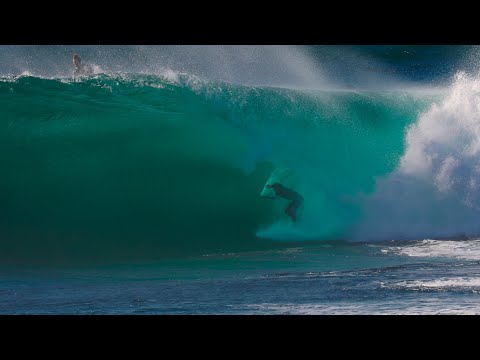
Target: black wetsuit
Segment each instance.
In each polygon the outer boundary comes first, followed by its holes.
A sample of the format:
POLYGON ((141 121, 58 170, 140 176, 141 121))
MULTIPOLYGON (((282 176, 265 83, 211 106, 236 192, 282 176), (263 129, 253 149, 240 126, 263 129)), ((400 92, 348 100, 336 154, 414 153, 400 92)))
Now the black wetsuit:
POLYGON ((291 217, 294 222, 296 221, 296 211, 303 202, 303 198, 300 194, 295 191, 284 186, 277 182, 272 185, 272 189, 273 188, 277 196, 293 201, 289 205, 285 210, 285 213, 291 217))

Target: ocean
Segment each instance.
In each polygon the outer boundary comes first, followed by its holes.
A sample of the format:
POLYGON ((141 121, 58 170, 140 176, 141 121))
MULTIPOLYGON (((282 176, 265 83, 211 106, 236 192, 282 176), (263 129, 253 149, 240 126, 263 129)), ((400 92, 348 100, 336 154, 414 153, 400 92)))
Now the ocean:
POLYGON ((50 46, 0 46, 0 314, 476 314, 480 312, 480 226, 478 220, 480 213, 480 78, 477 72, 477 46, 50 46), (277 169, 289 169, 295 180, 289 185, 305 199, 295 223, 284 213, 288 200, 260 196, 266 183, 277 169), (95 68, 95 75, 73 79, 71 57, 76 51, 95 68))

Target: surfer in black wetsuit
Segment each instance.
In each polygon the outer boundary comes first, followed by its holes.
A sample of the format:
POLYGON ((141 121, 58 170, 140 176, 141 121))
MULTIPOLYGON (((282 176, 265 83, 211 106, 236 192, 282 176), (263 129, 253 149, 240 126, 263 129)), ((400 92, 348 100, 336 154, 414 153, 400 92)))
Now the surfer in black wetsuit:
POLYGON ((78 54, 74 54, 73 57, 73 63, 75 67, 75 69, 73 75, 75 77, 79 76, 92 75, 94 72, 92 67, 88 64, 82 64, 80 56, 78 54))
POLYGON ((277 182, 276 182, 271 185, 267 185, 266 188, 271 188, 275 191, 276 195, 289 200, 293 200, 291 202, 285 210, 285 213, 292 218, 295 223, 297 219, 296 212, 300 206, 303 202, 303 198, 300 194, 295 191, 284 186, 277 182))

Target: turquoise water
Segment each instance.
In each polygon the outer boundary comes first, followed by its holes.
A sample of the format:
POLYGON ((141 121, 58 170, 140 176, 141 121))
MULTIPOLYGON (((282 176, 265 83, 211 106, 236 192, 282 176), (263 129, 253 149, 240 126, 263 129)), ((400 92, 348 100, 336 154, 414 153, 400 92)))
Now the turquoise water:
POLYGON ((278 239, 291 242, 345 239, 361 214, 359 203, 348 199, 373 190, 375 177, 387 174, 395 168, 403 151, 405 130, 436 97, 432 95, 416 95, 403 92, 303 91, 264 87, 252 87, 202 81, 194 77, 180 76, 173 80, 157 76, 99 76, 79 82, 26 76, 0 82, 0 107, 2 112, 0 130, 0 160, 5 166, 0 182, 2 203, 0 223, 4 239, 0 242, 2 262, 50 263, 80 261, 116 262, 131 259, 145 260, 210 252, 264 249, 278 246, 278 239), (287 222, 282 201, 272 201, 259 196, 270 173, 279 164, 292 168, 300 180, 297 190, 305 197, 304 219, 293 238, 285 240, 281 229, 268 232, 267 238, 257 236, 259 232, 278 222, 287 222))

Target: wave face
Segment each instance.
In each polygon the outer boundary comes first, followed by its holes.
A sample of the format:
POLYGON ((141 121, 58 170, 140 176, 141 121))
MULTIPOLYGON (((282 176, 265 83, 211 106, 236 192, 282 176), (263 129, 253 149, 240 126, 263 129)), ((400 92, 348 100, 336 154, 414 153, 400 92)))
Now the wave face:
MULTIPOLYGON (((0 80, 0 162, 3 166, 0 181, 0 256, 4 262, 29 261, 116 260, 138 258, 142 259, 272 247, 280 240, 296 241, 347 238, 365 215, 358 195, 375 193, 375 178, 391 174, 397 167, 408 168, 416 131, 421 131, 421 124, 409 132, 407 152, 399 164, 404 152, 405 132, 438 96, 404 92, 302 91, 265 87, 251 87, 202 80, 192 76, 172 73, 168 76, 128 75, 98 75, 80 82, 24 76, 0 80), (287 166, 295 172, 298 182, 296 189, 306 199, 300 223, 293 225, 283 212, 286 204, 283 200, 270 200, 258 196, 271 172, 279 166, 287 166)), ((433 164, 440 184, 453 186, 445 176, 457 163, 445 156, 443 162, 433 164)), ((422 117, 434 116, 435 108, 422 117)))

